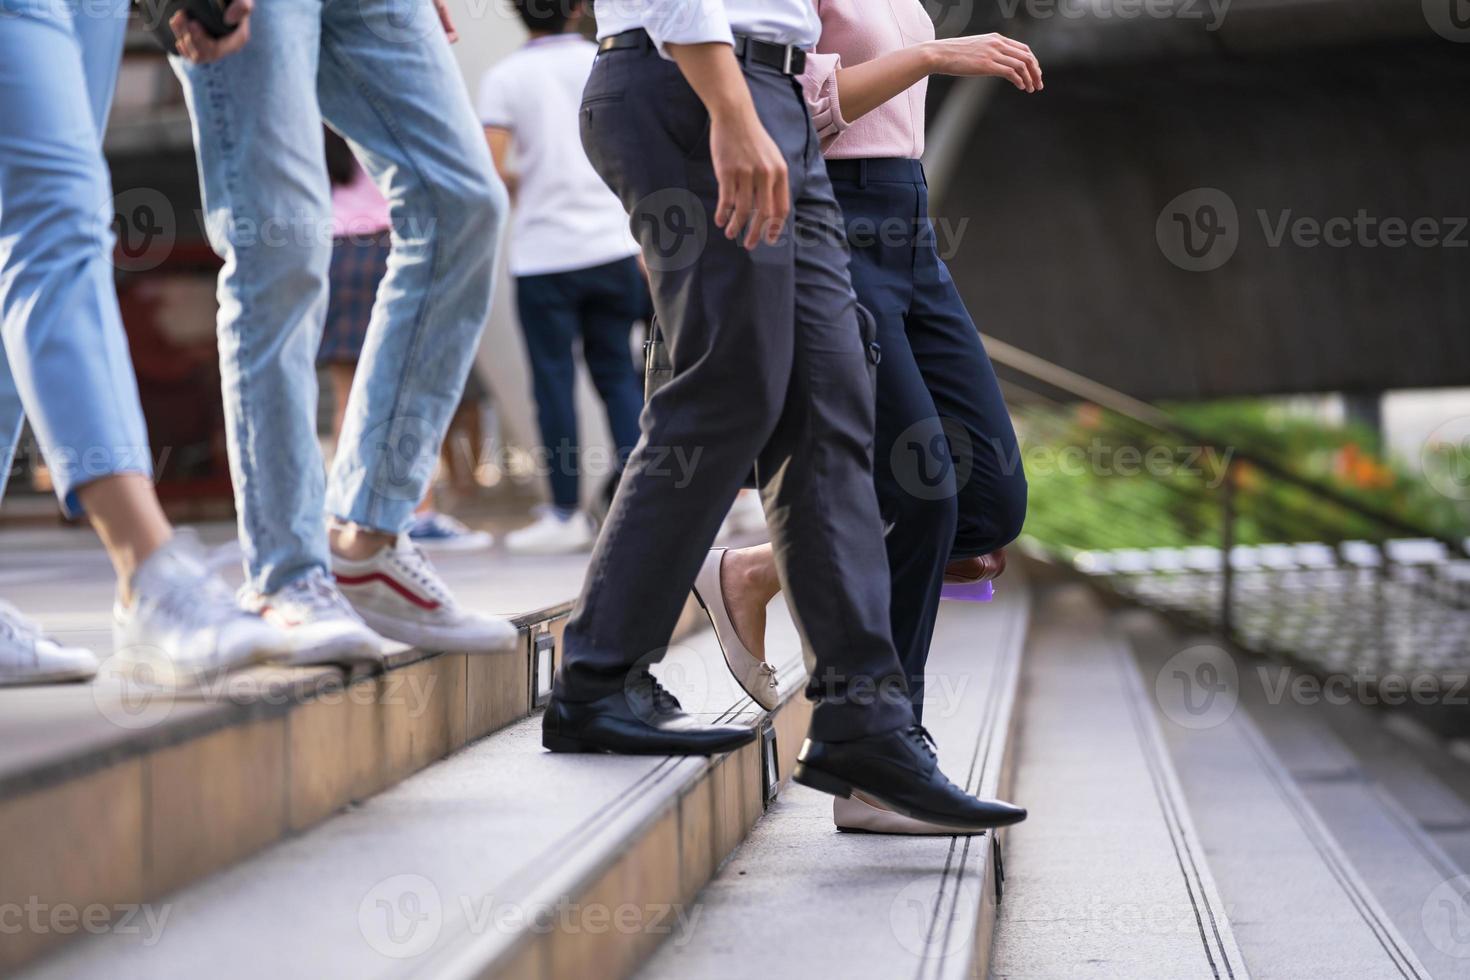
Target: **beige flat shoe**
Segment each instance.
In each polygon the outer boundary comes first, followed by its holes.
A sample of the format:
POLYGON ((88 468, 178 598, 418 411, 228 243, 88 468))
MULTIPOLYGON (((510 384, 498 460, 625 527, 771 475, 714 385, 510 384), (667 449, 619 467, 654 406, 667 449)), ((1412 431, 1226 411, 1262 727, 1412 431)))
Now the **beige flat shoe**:
POLYGON ((696 598, 709 617, 728 668, 743 690, 767 711, 774 710, 779 704, 779 692, 776 671, 772 666, 757 658, 740 642, 724 600, 720 579, 720 571, 725 549, 717 548, 709 552, 696 578, 693 590, 696 598))
POLYGON ((918 836, 948 836, 981 834, 986 831, 948 827, 920 820, 897 813, 867 801, 854 792, 849 798, 833 797, 833 819, 838 830, 846 832, 918 836))

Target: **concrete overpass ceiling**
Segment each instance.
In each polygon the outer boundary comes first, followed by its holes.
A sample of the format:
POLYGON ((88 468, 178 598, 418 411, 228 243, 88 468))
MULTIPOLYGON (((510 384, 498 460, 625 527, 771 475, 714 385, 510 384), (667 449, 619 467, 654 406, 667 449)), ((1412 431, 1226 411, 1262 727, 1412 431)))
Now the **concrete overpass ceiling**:
MULTIPOLYGON (((1292 392, 1470 385, 1470 125, 1470 47, 1435 33, 1418 3, 1222 1, 1227 7, 1214 29, 1198 19, 1025 16, 1002 29, 1025 38, 1042 57, 1048 87, 1032 97, 1000 85, 976 110, 943 186, 935 186, 937 238, 983 331, 1139 397, 1154 399, 1292 392)), ((996 28, 992 10, 977 8, 969 24, 996 28)), ((1205 8, 1207 0, 1173 0, 1170 9, 1205 8)), ((1146 0, 1086 0, 1120 9, 1146 0)), ((940 114, 948 86, 936 86, 940 114)))

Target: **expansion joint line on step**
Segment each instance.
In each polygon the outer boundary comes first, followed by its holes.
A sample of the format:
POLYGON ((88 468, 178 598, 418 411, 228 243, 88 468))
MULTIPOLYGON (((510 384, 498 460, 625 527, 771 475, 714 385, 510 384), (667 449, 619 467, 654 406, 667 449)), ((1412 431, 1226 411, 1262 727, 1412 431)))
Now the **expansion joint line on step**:
POLYGON ((1286 805, 1328 870, 1401 975, 1410 980, 1431 980, 1413 954, 1401 946, 1396 929, 1386 921, 1386 915, 1346 859, 1307 801, 1287 782, 1289 778, 1250 718, 1241 718, 1238 722, 1239 731, 1262 766, 1279 797, 1286 805))
POLYGON ((1174 784, 1166 777, 1165 750, 1147 712, 1152 710, 1142 699, 1146 698, 1126 647, 1113 644, 1114 665, 1119 674, 1129 712, 1154 791, 1189 898, 1203 950, 1213 975, 1234 980, 1236 972, 1220 929, 1219 916, 1204 885, 1197 857, 1184 828, 1174 784))
MULTIPOLYGON (((1020 644, 1015 634, 1026 617, 1025 606, 1004 620, 998 649, 1007 652, 1004 661, 997 664, 982 712, 982 722, 963 785, 970 793, 982 792, 994 744, 998 737, 997 718, 1006 691, 1014 688, 1013 677, 1019 670, 1020 644)), ((952 837, 940 877, 941 883, 925 940, 925 956, 921 959, 916 977, 923 980, 926 966, 933 964, 933 975, 937 975, 947 957, 928 955, 932 949, 948 950, 955 918, 953 905, 957 900, 968 867, 973 843, 982 840, 982 855, 989 855, 994 831, 980 835, 952 837), (942 935, 936 937, 935 930, 943 922, 942 935), (948 914, 942 914, 948 906, 948 914)))

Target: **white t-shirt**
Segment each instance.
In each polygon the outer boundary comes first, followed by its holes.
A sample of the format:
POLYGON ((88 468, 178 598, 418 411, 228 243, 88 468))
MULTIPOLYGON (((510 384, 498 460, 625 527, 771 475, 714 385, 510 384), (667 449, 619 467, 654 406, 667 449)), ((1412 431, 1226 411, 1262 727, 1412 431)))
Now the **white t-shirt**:
POLYGON ((815 47, 821 32, 821 22, 812 0, 725 0, 721 3, 708 0, 621 0, 596 11, 599 40, 637 27, 646 30, 664 57, 666 43, 733 42, 733 33, 810 50, 815 47))
POLYGON ((580 140, 579 117, 581 97, 597 47, 574 32, 531 40, 487 72, 480 85, 478 108, 482 124, 511 131, 519 179, 509 250, 511 272, 519 277, 589 268, 632 256, 639 251, 621 203, 588 162, 580 140))

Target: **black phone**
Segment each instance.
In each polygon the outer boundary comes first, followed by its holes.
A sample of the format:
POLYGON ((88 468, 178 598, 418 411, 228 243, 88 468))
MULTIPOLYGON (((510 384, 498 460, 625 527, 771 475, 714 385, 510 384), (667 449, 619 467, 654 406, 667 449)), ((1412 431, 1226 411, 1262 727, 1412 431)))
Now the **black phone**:
POLYGON ((139 11, 144 24, 163 48, 170 54, 177 54, 176 40, 169 23, 176 12, 181 11, 199 23, 204 30, 213 37, 223 37, 233 32, 237 28, 225 22, 225 13, 232 0, 138 0, 139 11))

